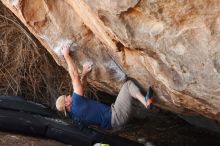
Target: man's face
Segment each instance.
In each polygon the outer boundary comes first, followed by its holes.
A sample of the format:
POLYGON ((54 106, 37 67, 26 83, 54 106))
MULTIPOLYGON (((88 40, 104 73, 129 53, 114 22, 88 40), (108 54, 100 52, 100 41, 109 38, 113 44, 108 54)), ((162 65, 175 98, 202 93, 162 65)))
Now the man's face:
POLYGON ((66 97, 65 95, 65 105, 66 107, 71 105, 72 103, 72 96, 71 95, 67 95, 66 97))

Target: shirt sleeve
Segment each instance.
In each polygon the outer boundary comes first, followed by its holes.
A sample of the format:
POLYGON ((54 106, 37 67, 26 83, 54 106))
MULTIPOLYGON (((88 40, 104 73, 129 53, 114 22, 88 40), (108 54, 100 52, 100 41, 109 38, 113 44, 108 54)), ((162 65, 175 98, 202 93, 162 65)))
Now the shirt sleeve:
POLYGON ((87 99, 83 96, 78 95, 78 94, 73 92, 72 97, 73 99, 73 103, 78 104, 81 102, 85 102, 87 99))

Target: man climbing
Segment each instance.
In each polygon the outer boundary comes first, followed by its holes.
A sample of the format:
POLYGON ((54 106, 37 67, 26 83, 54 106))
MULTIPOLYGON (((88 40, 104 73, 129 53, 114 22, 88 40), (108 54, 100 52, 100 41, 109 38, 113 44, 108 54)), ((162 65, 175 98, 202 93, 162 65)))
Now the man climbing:
POLYGON ((73 89, 74 90, 72 95, 63 95, 59 97, 56 101, 56 106, 57 110, 65 113, 68 112, 71 118, 79 121, 85 124, 90 125, 94 125, 99 126, 102 128, 109 129, 119 127, 123 125, 129 120, 131 113, 132 102, 133 98, 138 100, 148 109, 152 109, 152 95, 153 93, 150 87, 146 95, 147 96, 143 96, 139 89, 133 82, 129 80, 124 83, 120 91, 114 104, 108 106, 102 103, 95 101, 89 99, 83 96, 84 94, 84 87, 87 75, 92 69, 92 64, 84 64, 81 79, 80 78, 76 65, 72 57, 71 59, 69 46, 62 47, 62 52, 68 66, 68 71, 72 81, 73 89))

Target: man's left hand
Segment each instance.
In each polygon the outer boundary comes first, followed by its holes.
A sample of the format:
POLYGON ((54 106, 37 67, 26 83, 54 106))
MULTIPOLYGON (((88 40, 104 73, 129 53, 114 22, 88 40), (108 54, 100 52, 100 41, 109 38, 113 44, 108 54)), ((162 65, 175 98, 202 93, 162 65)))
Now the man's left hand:
POLYGON ((93 63, 91 62, 87 62, 83 64, 83 74, 86 74, 91 71, 93 67, 93 63))

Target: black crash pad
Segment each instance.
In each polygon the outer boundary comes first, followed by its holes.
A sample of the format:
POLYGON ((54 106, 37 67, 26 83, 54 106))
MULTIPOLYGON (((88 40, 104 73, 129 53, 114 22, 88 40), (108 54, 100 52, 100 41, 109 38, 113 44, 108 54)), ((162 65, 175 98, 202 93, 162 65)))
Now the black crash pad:
POLYGON ((95 144, 93 143, 101 142, 110 144, 110 146, 145 146, 137 142, 126 139, 115 135, 103 133, 86 127, 80 123, 75 122, 71 123, 68 123, 58 118, 51 109, 42 105, 27 101, 23 100, 22 98, 12 97, 0 97, 0 130, 9 131, 27 134, 37 136, 41 136, 51 138, 60 141, 64 143, 69 144, 76 146, 89 146, 95 144))
POLYGON ((24 100, 22 97, 10 96, 0 96, 0 107, 1 109, 5 109, 19 111, 29 112, 34 114, 38 114, 43 116, 52 117, 57 117, 56 114, 56 112, 45 106, 40 104, 29 101, 24 100))

